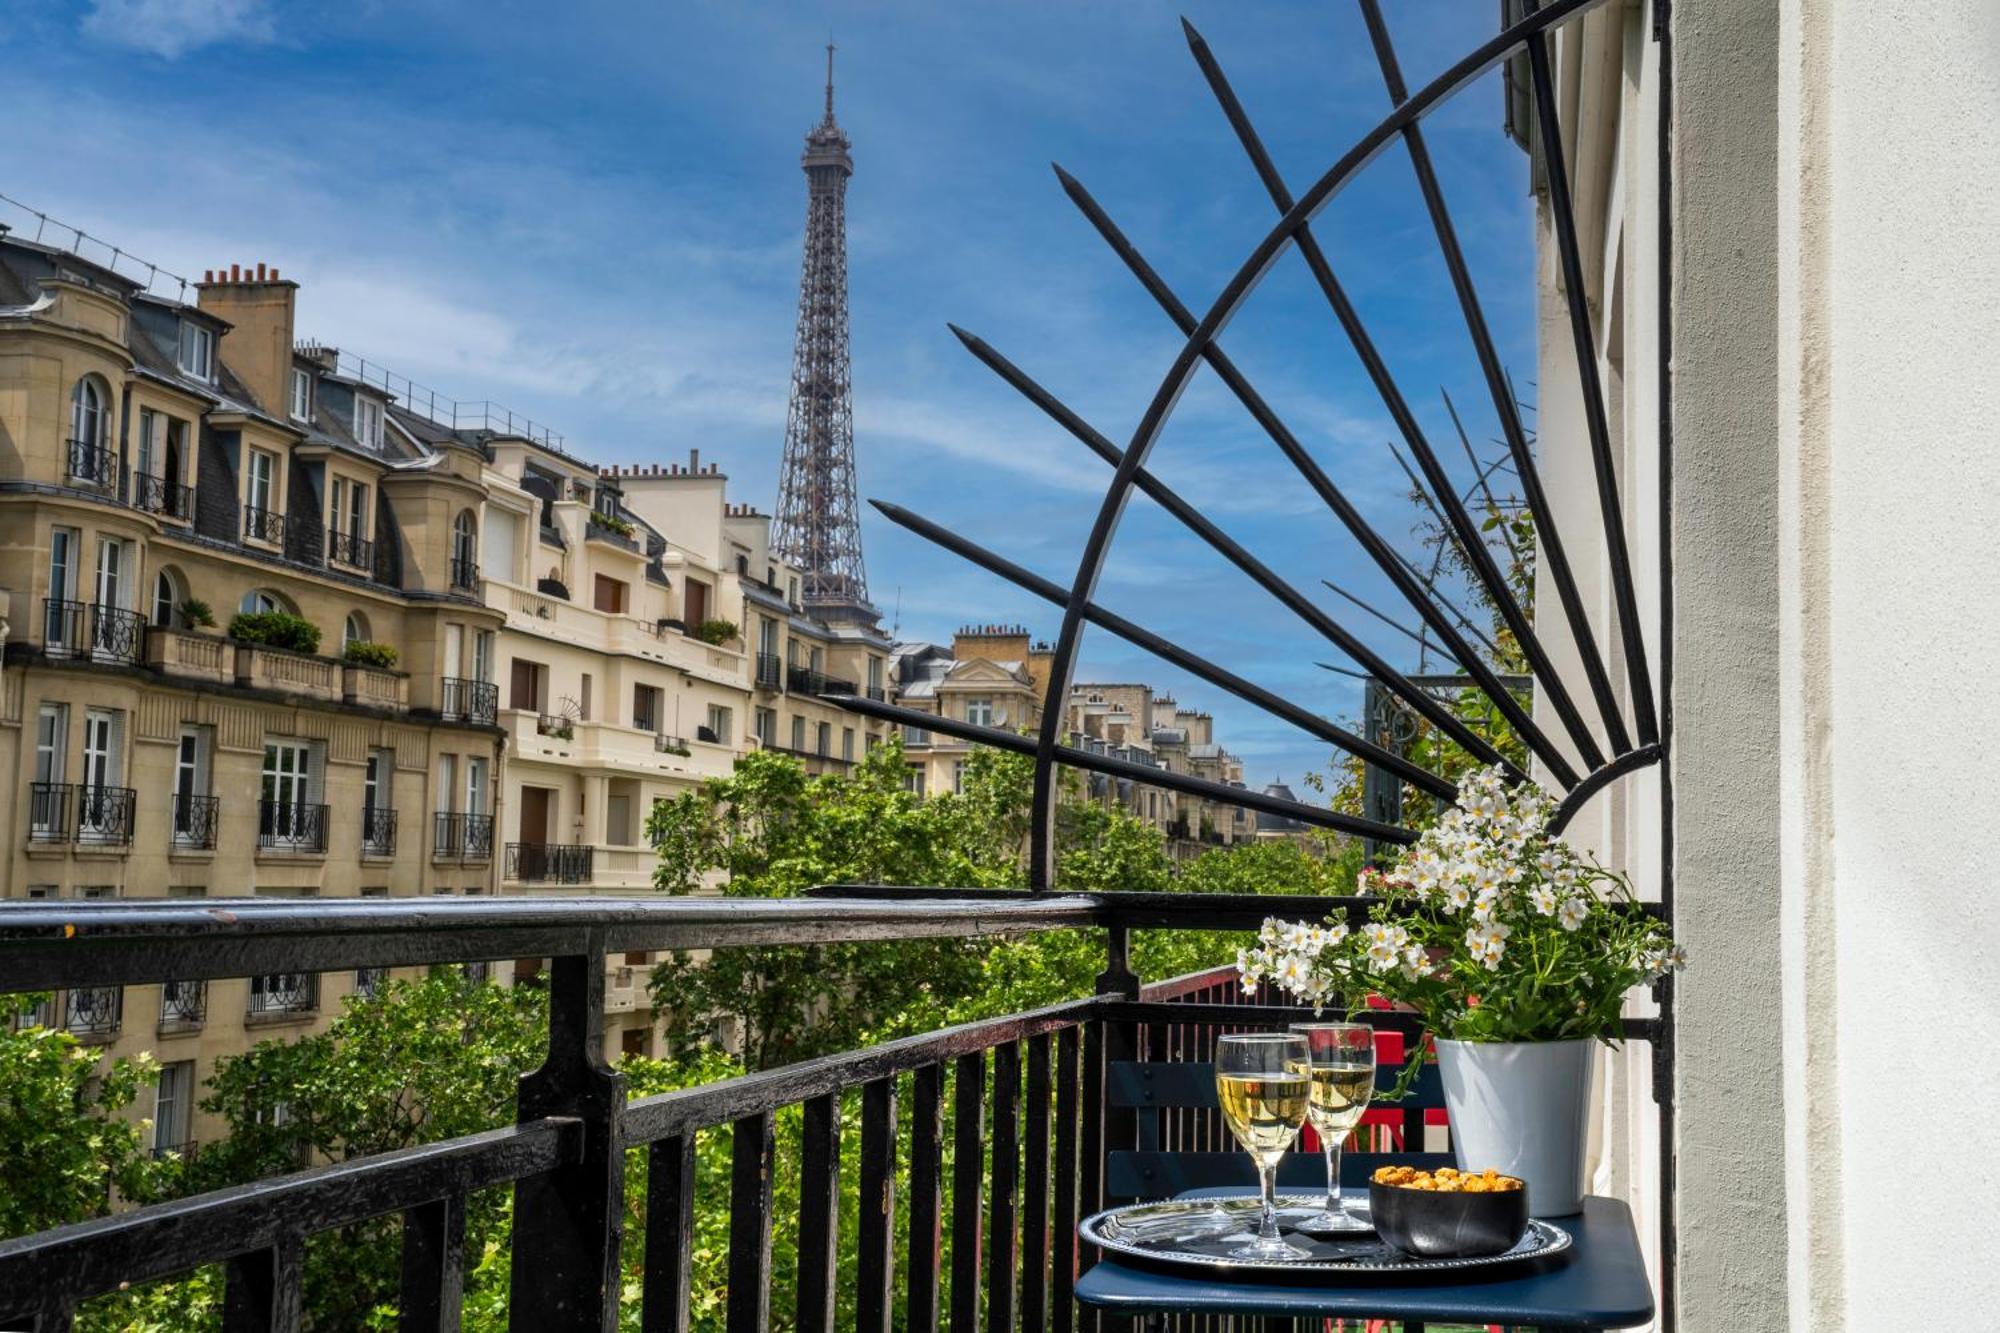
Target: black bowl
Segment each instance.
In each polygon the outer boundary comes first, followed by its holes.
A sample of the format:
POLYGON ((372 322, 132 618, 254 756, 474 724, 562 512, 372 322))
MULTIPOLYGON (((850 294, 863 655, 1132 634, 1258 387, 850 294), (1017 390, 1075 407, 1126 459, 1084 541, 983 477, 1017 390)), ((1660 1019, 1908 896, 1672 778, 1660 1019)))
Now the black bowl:
POLYGON ((1516 1190, 1471 1193, 1418 1190, 1370 1182, 1371 1220, 1380 1238, 1406 1253, 1423 1258, 1452 1258, 1499 1254, 1511 1249, 1526 1232, 1530 1216, 1526 1185, 1516 1190))

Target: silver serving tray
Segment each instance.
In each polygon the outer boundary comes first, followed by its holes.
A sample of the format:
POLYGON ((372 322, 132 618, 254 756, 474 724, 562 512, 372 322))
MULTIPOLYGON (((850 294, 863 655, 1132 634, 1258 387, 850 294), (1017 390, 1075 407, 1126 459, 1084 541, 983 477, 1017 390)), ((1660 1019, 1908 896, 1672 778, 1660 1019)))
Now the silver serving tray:
MULTIPOLYGON (((1080 1239, 1113 1254, 1154 1263, 1193 1268, 1214 1274, 1311 1274, 1332 1279, 1427 1273, 1453 1273, 1519 1263, 1561 1253, 1573 1244, 1569 1232, 1554 1223, 1532 1218, 1520 1242, 1506 1252, 1487 1256, 1427 1259, 1406 1254, 1371 1233, 1312 1234, 1295 1228, 1290 1220, 1319 1210, 1322 1197, 1279 1200, 1279 1226, 1286 1238, 1309 1252, 1296 1261, 1244 1258, 1230 1241, 1255 1229, 1261 1204, 1254 1198, 1189 1199, 1123 1206, 1095 1214, 1079 1224, 1080 1239)), ((1368 1210, 1365 1198, 1348 1197, 1348 1210, 1364 1219, 1368 1210)))

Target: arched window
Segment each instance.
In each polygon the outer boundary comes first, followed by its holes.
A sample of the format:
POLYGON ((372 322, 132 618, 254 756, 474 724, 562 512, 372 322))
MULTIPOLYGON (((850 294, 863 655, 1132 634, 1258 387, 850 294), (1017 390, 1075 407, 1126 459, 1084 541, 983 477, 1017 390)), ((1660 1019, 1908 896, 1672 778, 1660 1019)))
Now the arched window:
POLYGON ((348 644, 371 640, 365 615, 357 611, 347 615, 344 623, 342 645, 344 650, 348 644))
POLYGON ((183 585, 176 571, 169 567, 163 567, 156 573, 151 622, 155 627, 168 628, 175 627, 179 620, 178 609, 186 599, 183 585))
POLYGON ((240 610, 246 613, 279 612, 292 612, 293 608, 289 601, 281 594, 269 589, 254 589, 245 593, 240 604, 240 610))
POLYGON ((107 432, 107 414, 108 394, 96 376, 85 376, 79 380, 73 389, 71 439, 74 444, 92 448, 103 447, 107 432))
POLYGON ((478 581, 477 548, 477 521, 472 509, 461 510, 454 521, 452 539, 451 584, 454 588, 469 589, 476 588, 478 581))

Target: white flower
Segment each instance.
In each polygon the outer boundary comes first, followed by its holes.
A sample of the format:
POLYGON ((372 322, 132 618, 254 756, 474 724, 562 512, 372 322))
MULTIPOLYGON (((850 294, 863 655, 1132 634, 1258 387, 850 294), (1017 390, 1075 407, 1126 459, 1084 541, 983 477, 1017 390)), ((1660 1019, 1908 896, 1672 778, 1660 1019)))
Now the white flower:
POLYGON ((1555 914, 1558 904, 1558 897, 1552 887, 1541 885, 1532 890, 1529 896, 1535 909, 1540 915, 1547 916, 1555 914))
POLYGON ((1366 956, 1372 969, 1382 973, 1395 965, 1397 958, 1397 951, 1385 942, 1379 942, 1370 945, 1366 951, 1366 956))
POLYGON ((1588 916, 1588 905, 1582 898, 1572 897, 1563 902, 1560 911, 1559 922, 1564 930, 1574 932, 1580 928, 1588 916))
POLYGON ((1326 939, 1325 947, 1336 948, 1346 941, 1352 931, 1345 921, 1339 921, 1323 928, 1323 933, 1326 939))
POLYGON ((1428 957, 1422 946, 1412 943, 1403 951, 1402 971, 1406 980, 1415 981, 1421 976, 1428 963, 1428 957))
POLYGON ((1287 923, 1280 933, 1279 945, 1285 949, 1295 953, 1308 947, 1314 928, 1305 923, 1287 923))
POLYGON ((1491 923, 1498 906, 1499 898, 1498 890, 1482 890, 1476 897, 1473 905, 1472 914, 1474 920, 1482 924, 1491 923))
POLYGON ((1500 873, 1492 866, 1481 864, 1475 868, 1470 877, 1470 883, 1475 893, 1484 896, 1490 892, 1497 893, 1501 883, 1500 873))
POLYGON ((1466 907, 1471 901, 1471 893, 1465 884, 1461 882, 1452 884, 1445 892, 1445 905, 1448 912, 1456 912, 1466 907))
POLYGON ((1285 958, 1278 967, 1275 978, 1279 985, 1290 991, 1297 992, 1304 988, 1313 973, 1307 959, 1295 954, 1285 958))
POLYGON ((1546 876, 1555 874, 1562 865, 1562 858, 1556 846, 1552 845, 1545 847, 1535 859, 1536 867, 1546 876))

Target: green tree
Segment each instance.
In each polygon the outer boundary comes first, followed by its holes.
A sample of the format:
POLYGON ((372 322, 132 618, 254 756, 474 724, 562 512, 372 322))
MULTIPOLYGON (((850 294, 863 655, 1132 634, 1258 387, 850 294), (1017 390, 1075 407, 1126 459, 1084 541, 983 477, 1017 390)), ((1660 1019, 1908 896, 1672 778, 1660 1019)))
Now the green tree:
POLYGON ((104 1214, 116 1199, 141 1200, 154 1196, 171 1175, 171 1165, 154 1162, 144 1148, 145 1123, 122 1115, 143 1088, 158 1079, 158 1066, 149 1056, 105 1061, 68 1031, 35 1023, 16 1025, 50 998, 45 994, 0 995, 0 1182, 0 1238, 26 1234, 104 1214))

